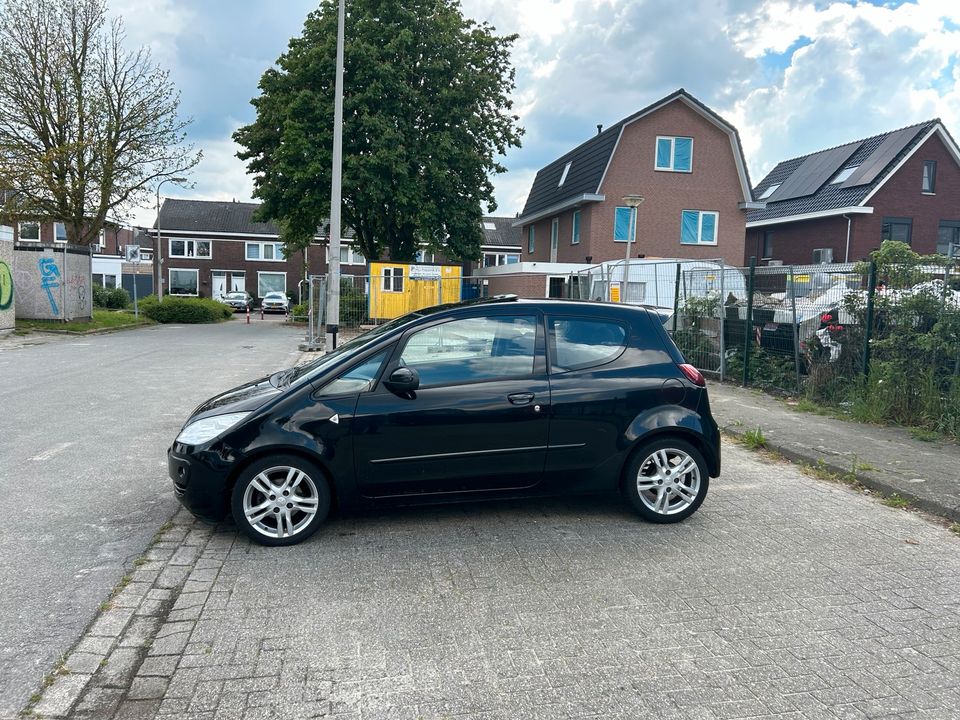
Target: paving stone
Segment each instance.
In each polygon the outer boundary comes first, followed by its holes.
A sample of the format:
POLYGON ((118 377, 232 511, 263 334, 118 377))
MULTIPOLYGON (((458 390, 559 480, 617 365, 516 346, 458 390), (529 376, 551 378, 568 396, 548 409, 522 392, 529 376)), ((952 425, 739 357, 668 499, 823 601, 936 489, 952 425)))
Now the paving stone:
POLYGON ((124 688, 128 687, 140 663, 142 651, 136 648, 118 647, 107 657, 107 662, 96 676, 98 685, 106 687, 119 687, 124 688))
POLYGON ((169 684, 169 679, 165 677, 141 677, 139 676, 133 679, 126 697, 129 700, 162 700, 169 684))
POLYGON ((66 716, 70 710, 77 702, 90 680, 91 675, 86 674, 56 675, 53 684, 44 690, 41 700, 33 708, 34 714, 42 717, 53 718, 66 716))
POLYGON ((104 659, 105 655, 97 653, 72 652, 67 658, 64 664, 67 669, 72 673, 87 674, 94 674, 99 668, 101 663, 104 659))

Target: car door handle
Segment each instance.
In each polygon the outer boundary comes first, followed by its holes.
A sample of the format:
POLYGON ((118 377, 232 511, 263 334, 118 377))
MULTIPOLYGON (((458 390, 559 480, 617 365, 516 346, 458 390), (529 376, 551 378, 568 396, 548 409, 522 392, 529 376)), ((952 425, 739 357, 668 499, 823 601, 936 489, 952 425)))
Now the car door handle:
POLYGON ((535 394, 531 392, 526 392, 522 393, 516 393, 508 395, 507 397, 510 402, 515 405, 527 405, 535 398, 535 394))

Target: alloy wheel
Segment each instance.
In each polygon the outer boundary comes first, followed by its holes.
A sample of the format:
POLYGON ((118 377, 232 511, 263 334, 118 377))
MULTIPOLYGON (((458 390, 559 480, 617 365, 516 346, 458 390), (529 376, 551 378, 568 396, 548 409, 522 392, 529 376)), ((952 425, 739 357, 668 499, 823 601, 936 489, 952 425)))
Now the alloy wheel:
POLYGON ((647 508, 660 515, 674 515, 685 510, 696 501, 701 489, 701 474, 696 461, 685 451, 673 448, 662 448, 654 451, 641 463, 637 478, 637 488, 640 499, 647 508))
POLYGON ((244 517, 251 527, 259 533, 267 537, 280 539, 293 537, 308 527, 318 511, 320 500, 315 481, 299 468, 281 465, 269 468, 259 473, 250 480, 245 488, 242 503, 244 517))

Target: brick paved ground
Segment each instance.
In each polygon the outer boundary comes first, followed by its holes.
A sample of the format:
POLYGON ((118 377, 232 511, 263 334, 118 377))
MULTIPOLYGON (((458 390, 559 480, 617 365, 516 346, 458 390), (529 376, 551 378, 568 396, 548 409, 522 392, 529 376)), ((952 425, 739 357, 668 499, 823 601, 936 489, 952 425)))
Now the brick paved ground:
POLYGON ((416 510, 334 519, 307 544, 285 550, 256 547, 229 529, 210 530, 181 515, 116 601, 136 609, 106 611, 77 648, 88 668, 59 676, 35 710, 49 716, 202 720, 334 718, 546 718, 957 718, 960 706, 960 539, 942 527, 848 489, 806 477, 791 466, 727 445, 724 474, 697 515, 677 527, 644 524, 613 499, 559 500, 416 510), (71 704, 71 688, 86 683, 79 705, 71 704))

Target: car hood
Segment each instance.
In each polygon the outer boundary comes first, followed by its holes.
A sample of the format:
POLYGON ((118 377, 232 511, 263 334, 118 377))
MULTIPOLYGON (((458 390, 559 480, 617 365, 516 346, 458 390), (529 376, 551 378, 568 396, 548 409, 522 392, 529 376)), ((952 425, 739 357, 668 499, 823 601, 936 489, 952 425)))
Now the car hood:
POLYGON ((270 382, 270 377, 266 376, 236 387, 209 399, 199 405, 191 415, 188 422, 211 416, 237 412, 249 412, 257 409, 280 394, 281 390, 273 386, 270 382))

